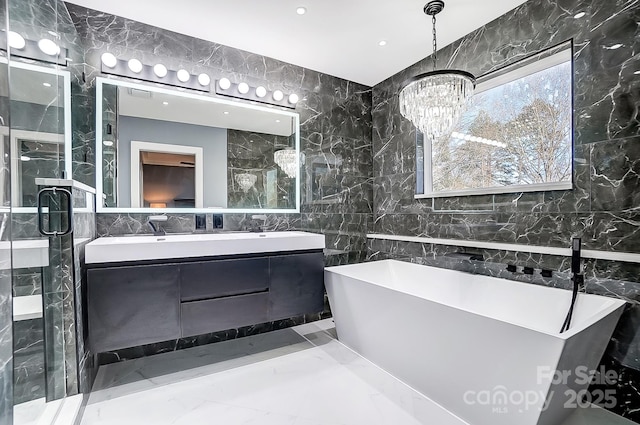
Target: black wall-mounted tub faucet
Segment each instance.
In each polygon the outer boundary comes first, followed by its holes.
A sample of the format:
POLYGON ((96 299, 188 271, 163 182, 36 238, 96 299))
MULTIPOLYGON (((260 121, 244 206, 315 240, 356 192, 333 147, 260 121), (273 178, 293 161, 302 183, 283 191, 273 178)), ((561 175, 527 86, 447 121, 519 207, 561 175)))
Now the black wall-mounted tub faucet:
POLYGON ((571 248, 571 268, 573 285, 572 298, 569 310, 561 329, 560 334, 570 328, 571 320, 573 312, 579 289, 584 283, 584 276, 580 274, 581 268, 581 238, 573 238, 571 248))

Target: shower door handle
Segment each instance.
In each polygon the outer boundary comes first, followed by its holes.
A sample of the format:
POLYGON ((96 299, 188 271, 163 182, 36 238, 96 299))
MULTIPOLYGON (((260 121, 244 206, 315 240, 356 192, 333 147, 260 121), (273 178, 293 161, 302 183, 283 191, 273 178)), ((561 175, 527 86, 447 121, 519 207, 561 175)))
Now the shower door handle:
POLYGON ((37 202, 38 224, 38 229, 41 234, 47 236, 63 236, 72 233, 73 229, 73 217, 72 194, 68 189, 52 187, 41 189, 38 193, 37 202), (66 198, 67 203, 66 214, 66 228, 62 229, 62 224, 60 224, 60 230, 51 230, 52 207, 50 201, 48 204, 48 211, 47 215, 49 219, 49 229, 45 229, 44 222, 45 215, 43 209, 44 199, 47 195, 51 201, 56 199, 56 195, 59 195, 59 204, 62 205, 63 198, 66 198))

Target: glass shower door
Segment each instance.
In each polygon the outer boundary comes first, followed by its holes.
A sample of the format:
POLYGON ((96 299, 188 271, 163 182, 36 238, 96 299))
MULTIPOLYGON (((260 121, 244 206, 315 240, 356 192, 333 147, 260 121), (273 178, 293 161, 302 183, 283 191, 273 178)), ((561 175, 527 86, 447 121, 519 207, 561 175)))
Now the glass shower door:
MULTIPOLYGON (((75 343, 75 328, 68 318, 73 316, 74 302, 62 276, 72 269, 63 250, 64 242, 59 235, 48 236, 41 234, 38 227, 38 195, 41 188, 35 183, 38 178, 60 179, 69 174, 71 133, 70 110, 70 74, 60 62, 57 54, 49 54, 41 46, 41 40, 48 40, 49 45, 61 45, 58 22, 63 3, 57 0, 7 0, 9 33, 13 41, 10 45, 8 67, 10 130, 5 146, 10 160, 9 197, 11 208, 12 251, 13 341, 13 425, 20 425, 48 423, 54 419, 67 394, 77 392, 75 373, 76 368, 75 347, 69 348, 67 342, 75 343)), ((57 204, 49 199, 43 204, 43 213, 48 217, 54 217, 57 204)))

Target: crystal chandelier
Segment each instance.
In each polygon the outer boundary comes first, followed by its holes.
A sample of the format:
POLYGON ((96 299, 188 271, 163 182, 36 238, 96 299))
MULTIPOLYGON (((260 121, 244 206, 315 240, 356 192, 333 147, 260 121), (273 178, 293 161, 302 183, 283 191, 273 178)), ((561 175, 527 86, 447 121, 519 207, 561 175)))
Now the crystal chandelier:
POLYGON ((274 152, 274 160, 277 165, 285 172, 288 177, 293 178, 297 175, 297 170, 298 166, 297 155, 296 150, 292 148, 286 148, 281 150, 274 152))
POLYGON ((471 97, 475 88, 475 77, 466 71, 456 70, 436 70, 437 59, 436 16, 444 7, 444 2, 440 0, 432 0, 424 6, 424 13, 432 17, 433 31, 433 71, 419 75, 411 79, 400 92, 399 96, 400 110, 401 114, 412 122, 426 137, 433 139, 449 133, 455 125, 467 100, 471 97))
POLYGON ((253 187, 257 180, 257 176, 253 174, 247 173, 235 174, 235 179, 238 184, 243 191, 247 193, 250 188, 253 187))

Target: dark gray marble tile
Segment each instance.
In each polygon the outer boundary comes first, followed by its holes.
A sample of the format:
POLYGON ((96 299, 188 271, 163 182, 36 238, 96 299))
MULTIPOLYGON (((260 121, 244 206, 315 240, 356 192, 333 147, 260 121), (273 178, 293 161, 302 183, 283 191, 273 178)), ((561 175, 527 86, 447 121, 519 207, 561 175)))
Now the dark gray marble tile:
POLYGON ((45 376, 44 353, 43 324, 41 319, 32 319, 14 322, 14 402, 16 404, 40 398, 45 396, 45 376))
POLYGON ((12 318, 11 273, 10 269, 0 270, 0 425, 12 425, 13 388, 13 339, 12 334, 13 316, 12 318))
POLYGON ((33 268, 13 269, 13 297, 22 296, 37 295, 42 293, 42 268, 38 267, 39 268, 33 268))
POLYGON ((597 143, 591 144, 591 195, 593 211, 622 211, 638 209, 640 205, 640 194, 638 190, 640 183, 640 136, 628 139, 597 143))

